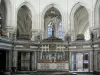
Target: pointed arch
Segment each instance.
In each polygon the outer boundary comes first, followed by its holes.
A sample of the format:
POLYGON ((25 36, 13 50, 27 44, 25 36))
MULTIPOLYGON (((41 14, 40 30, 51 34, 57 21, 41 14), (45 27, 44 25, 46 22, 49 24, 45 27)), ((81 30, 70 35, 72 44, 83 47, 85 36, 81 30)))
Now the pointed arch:
POLYGON ((43 19, 42 20, 43 21, 43 30, 44 30, 44 35, 45 37, 48 37, 48 36, 50 37, 50 36, 53 36, 51 34, 54 34, 54 36, 61 38, 60 36, 63 34, 59 35, 62 32, 61 28, 58 27, 63 27, 58 25, 60 25, 60 21, 62 25, 62 15, 61 12, 59 11, 60 10, 55 7, 55 4, 51 4, 50 6, 47 6, 42 14, 43 19), (51 17, 51 13, 52 15, 56 15, 56 17, 53 16, 53 17, 51 17), (51 24, 50 27, 48 25, 51 24), (49 29, 51 33, 49 33, 49 29), (48 34, 50 34, 49 36, 48 34), (53 30, 51 31, 51 30, 53 30), (48 16, 49 15, 49 16, 48 16), (56 20, 55 19, 56 19, 56 20), (55 21, 55 22, 54 22, 55 21), (48 27, 49 27, 49 28, 48 27), (52 29, 53 28, 53 29, 52 29), (53 31, 53 32, 52 32, 53 31), (59 31, 60 31, 60 32, 59 31))
POLYGON ((11 18, 12 20, 12 6, 10 0, 4 0, 6 7, 7 11, 6 24, 7 26, 11 25, 11 20, 12 22, 11 18))
MULTIPOLYGON (((61 8, 56 4, 52 3, 51 4, 49 4, 46 6, 45 7, 41 15, 41 23, 42 27, 41 25, 43 31, 44 29, 44 18, 46 11, 50 9, 51 7, 52 9, 52 4, 54 5, 54 6, 60 13, 62 17, 62 21, 63 19, 63 17, 64 15, 61 8)), ((62 22, 62 24, 63 24, 63 23, 62 22)))
POLYGON ((32 14, 31 10, 26 6, 28 5, 22 5, 18 11, 17 16, 17 38, 20 39, 31 39, 32 35, 32 14))
POLYGON ((9 26, 12 24, 11 20, 12 22, 12 6, 10 0, 1 0, 0 11, 1 11, 2 21, 2 28, 3 26, 1 34, 2 33, 4 35, 8 35, 6 34, 6 30, 7 26, 9 26))
POLYGON ((95 19, 94 23, 95 21, 95 28, 100 28, 100 0, 97 0, 95 4, 94 17, 95 15, 94 19, 95 17, 94 21, 95 19))
MULTIPOLYGON (((81 33, 76 33, 80 31, 78 31, 76 32, 75 26, 76 28, 75 21, 75 13, 76 15, 78 10, 80 14, 83 13, 82 11, 86 11, 86 12, 88 16, 88 22, 87 21, 83 24, 86 24, 87 25, 87 22, 89 27, 90 24, 89 21, 90 18, 89 15, 90 17, 88 7, 87 8, 86 4, 79 2, 75 4, 72 9, 70 15, 70 24, 71 24, 70 28, 72 32, 73 36, 72 34, 73 41, 74 39, 75 41, 77 34, 83 33, 82 32, 86 30, 82 30, 79 32, 81 33)), ((86 26, 84 26, 82 27, 88 27, 86 26)), ((87 15, 83 16, 84 17, 87 15)), ((83 29, 85 28, 81 28, 83 29)), ((79 15, 79 14, 78 13, 78 15, 79 15)), ((80 16, 81 16, 82 15, 80 15, 80 16)), ((81 17, 81 19, 82 19, 82 18, 81 17)))
MULTIPOLYGON (((16 13, 18 14, 18 10, 23 6, 26 5, 24 6, 28 7, 29 11, 30 10, 32 17, 32 28, 33 30, 35 23, 36 25, 36 19, 35 15, 36 17, 36 12, 34 6, 28 1, 26 1, 22 3, 17 7, 16 13)), ((16 24, 17 22, 17 14, 16 16, 16 24)))

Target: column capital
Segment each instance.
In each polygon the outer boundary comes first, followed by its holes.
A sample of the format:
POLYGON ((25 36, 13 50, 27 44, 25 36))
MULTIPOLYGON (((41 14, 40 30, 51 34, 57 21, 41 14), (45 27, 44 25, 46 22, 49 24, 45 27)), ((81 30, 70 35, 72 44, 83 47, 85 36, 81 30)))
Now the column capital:
POLYGON ((12 33, 16 32, 17 28, 16 27, 8 26, 6 28, 8 33, 9 32, 14 32, 12 33))
POLYGON ((8 37, 12 38, 14 33, 16 35, 17 28, 16 27, 8 26, 7 25, 6 29, 8 37))

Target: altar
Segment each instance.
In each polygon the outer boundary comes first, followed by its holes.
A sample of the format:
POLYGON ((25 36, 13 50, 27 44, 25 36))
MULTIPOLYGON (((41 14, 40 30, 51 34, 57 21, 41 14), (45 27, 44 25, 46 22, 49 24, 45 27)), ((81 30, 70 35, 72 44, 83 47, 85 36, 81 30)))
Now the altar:
POLYGON ((66 47, 62 39, 58 38, 54 36, 52 36, 48 38, 43 40, 41 43, 41 46, 40 51, 41 51, 39 55, 40 57, 39 61, 38 59, 37 68, 39 70, 48 70, 46 71, 51 70, 64 70, 68 71, 69 69, 68 54, 67 48, 66 47))

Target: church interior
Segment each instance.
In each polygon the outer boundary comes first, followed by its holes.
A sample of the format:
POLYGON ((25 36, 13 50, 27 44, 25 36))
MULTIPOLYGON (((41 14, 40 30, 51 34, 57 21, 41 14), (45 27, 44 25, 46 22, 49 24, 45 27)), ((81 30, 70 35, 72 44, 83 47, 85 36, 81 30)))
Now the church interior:
POLYGON ((47 75, 47 73, 55 72, 59 72, 59 73, 58 75, 61 75, 62 71, 67 73, 64 75, 82 75, 77 73, 85 73, 89 75, 100 75, 100 46, 100 0, 0 0, 0 72, 4 72, 8 75, 7 73, 23 73, 20 75, 27 73, 31 75, 30 73, 39 72, 47 72, 43 75, 47 75))

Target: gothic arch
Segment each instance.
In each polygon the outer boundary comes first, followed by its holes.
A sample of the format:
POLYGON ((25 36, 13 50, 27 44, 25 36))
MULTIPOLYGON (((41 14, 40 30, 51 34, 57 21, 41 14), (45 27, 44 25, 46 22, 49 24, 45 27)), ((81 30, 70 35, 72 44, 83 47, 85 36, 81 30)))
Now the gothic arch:
MULTIPOLYGON (((88 21, 89 21, 90 18, 89 15, 90 17, 89 12, 87 5, 84 3, 79 2, 75 4, 72 9, 70 15, 70 24, 71 24, 70 28, 72 32, 72 40, 75 40, 77 35, 76 31, 75 30, 75 24, 74 19, 75 21, 74 16, 75 15, 77 10, 82 7, 85 8, 88 14, 88 21)), ((90 23, 88 22, 89 24, 87 25, 90 25, 90 23)), ((81 31, 82 34, 83 31, 85 30, 81 31)), ((88 26, 83 26, 86 27, 88 26)), ((83 27, 83 29, 84 29, 84 28, 83 27)))
MULTIPOLYGON (((41 25, 43 31, 44 29, 44 18, 46 11, 50 9, 51 8, 53 3, 50 4, 44 8, 44 9, 41 15, 41 24, 42 26, 41 25)), ((60 13, 62 17, 62 21, 63 19, 63 17, 64 15, 60 7, 56 4, 54 4, 54 8, 55 6, 56 10, 57 8, 60 13)), ((63 21, 62 24, 63 26, 63 21)))
POLYGON ((7 15, 6 19, 7 17, 6 24, 7 26, 11 25, 12 13, 12 6, 10 0, 4 0, 6 5, 7 11, 7 15))
POLYGON ((94 21, 95 20, 94 22, 95 24, 95 28, 100 28, 100 0, 97 0, 95 6, 94 15, 95 15, 94 19, 95 17, 94 21))
MULTIPOLYGON (((11 20, 12 22, 12 6, 10 0, 1 0, 1 2, 5 3, 3 5, 5 6, 4 9, 5 15, 4 13, 5 18, 4 21, 5 19, 4 25, 4 29, 2 30, 6 31, 7 26, 13 25, 12 24, 11 20)), ((3 10, 1 9, 0 9, 1 11, 3 10)), ((2 7, 2 3, 1 6, 2 7)))
MULTIPOLYGON (((36 15, 35 9, 30 2, 24 1, 26 2, 21 3, 18 7, 17 9, 17 13, 18 15, 18 11, 22 6, 26 5, 24 6, 27 6, 31 13, 32 17, 32 30, 35 24, 36 24, 35 19, 36 19, 35 15, 36 15)), ((16 24, 17 22, 17 14, 16 16, 16 24)))
POLYGON ((17 16, 17 38, 20 39, 24 39, 28 40, 31 39, 32 35, 32 13, 29 8, 25 5, 22 5, 18 11, 17 16))
MULTIPOLYGON (((47 24, 44 24, 48 22, 44 20, 49 19, 47 20, 51 21, 50 18, 45 18, 45 17, 47 13, 48 12, 50 14, 48 11, 54 9, 55 10, 55 14, 59 14, 60 17, 59 22, 61 21, 61 23, 63 18, 62 13, 61 11, 56 4, 51 4, 45 8, 41 16, 42 16, 42 20, 41 18, 42 22, 42 26, 40 27, 43 27, 42 30, 45 30, 44 33, 45 38, 48 37, 47 34, 46 30, 47 32, 46 28, 47 30, 47 24), (61 19, 61 20, 60 21, 60 19, 61 19)), ((56 24, 55 26, 55 36, 58 37, 59 37, 58 28, 56 24)), ((52 20, 54 18, 53 16, 52 20)), ((56 19, 58 20, 57 17, 56 19)), ((58 22, 58 24, 59 24, 59 23, 58 22)))

